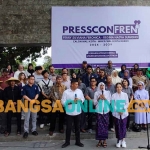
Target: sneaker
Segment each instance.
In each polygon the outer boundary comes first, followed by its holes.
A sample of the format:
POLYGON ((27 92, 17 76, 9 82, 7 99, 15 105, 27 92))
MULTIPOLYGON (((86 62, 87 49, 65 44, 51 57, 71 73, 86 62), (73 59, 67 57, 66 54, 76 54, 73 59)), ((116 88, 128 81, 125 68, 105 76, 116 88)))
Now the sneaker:
POLYGON ((22 115, 21 120, 25 120, 25 116, 23 116, 22 115))
POLYGON ((123 148, 126 148, 126 142, 123 140, 121 144, 123 148))
POLYGON ((112 128, 111 127, 110 131, 114 132, 116 131, 112 128))
POLYGON ((116 145, 117 148, 120 148, 121 146, 121 139, 116 145))
POLYGON ((43 129, 44 128, 44 124, 40 124, 40 128, 43 129))
POLYGON ((34 131, 33 130, 32 135, 37 136, 38 135, 37 131, 34 131))
POLYGON ((88 133, 92 133, 92 129, 90 129, 89 128, 88 133))
POLYGON ((23 138, 27 139, 26 138, 28 137, 28 133, 26 131, 23 135, 23 138))

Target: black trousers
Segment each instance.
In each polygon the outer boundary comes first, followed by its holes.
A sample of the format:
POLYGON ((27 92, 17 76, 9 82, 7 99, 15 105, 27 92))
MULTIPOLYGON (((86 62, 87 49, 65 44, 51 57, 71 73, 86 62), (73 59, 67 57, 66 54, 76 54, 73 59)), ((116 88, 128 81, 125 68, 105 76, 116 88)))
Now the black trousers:
POLYGON ((10 110, 7 114, 7 132, 10 133, 11 133, 11 121, 14 114, 17 119, 17 132, 20 132, 21 134, 21 112, 18 112, 14 113, 11 111, 10 110))
POLYGON ((83 110, 80 117, 80 129, 85 129, 86 123, 86 114, 83 110))
POLYGON ((114 119, 113 118, 112 112, 109 112, 109 129, 113 128, 114 119))
POLYGON ((62 130, 63 130, 64 121, 65 113, 63 112, 57 111, 53 113, 52 111, 51 116, 50 127, 49 131, 52 131, 52 133, 55 129, 56 123, 56 119, 59 114, 59 131, 62 130))
POLYGON ((1 120, 0 125, 1 123, 0 133, 4 133, 6 130, 7 116, 8 115, 4 112, 1 112, 0 115, 1 120))
POLYGON ((76 143, 80 143, 80 118, 81 118, 80 114, 75 116, 67 115, 66 113, 66 143, 70 143, 70 138, 71 134, 72 124, 74 121, 75 131, 76 143))
POLYGON ((127 121, 126 128, 129 128, 130 126, 130 112, 127 118, 127 121))

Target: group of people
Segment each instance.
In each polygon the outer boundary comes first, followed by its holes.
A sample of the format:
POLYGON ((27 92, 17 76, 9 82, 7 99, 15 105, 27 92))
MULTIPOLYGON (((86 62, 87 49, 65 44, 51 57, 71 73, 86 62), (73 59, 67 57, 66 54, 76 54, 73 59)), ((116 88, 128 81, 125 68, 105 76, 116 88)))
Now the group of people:
MULTIPOLYGON (((9 65, 3 70, 0 79, 0 99, 4 101, 4 106, 6 106, 9 100, 12 100, 14 106, 17 107, 17 100, 26 100, 31 103, 35 100, 39 100, 41 104, 43 100, 48 99, 51 101, 51 106, 55 108, 56 100, 59 100, 64 110, 63 112, 58 111, 45 113, 40 110, 38 113, 30 111, 30 109, 26 112, 15 112, 9 111, 6 113, 1 111, 0 116, 2 120, 1 125, 1 133, 4 133, 8 137, 11 132, 11 121, 14 114, 17 119, 17 135, 21 135, 21 120, 24 120, 24 131, 23 138, 27 138, 29 133, 29 124, 30 116, 32 119, 32 134, 36 136, 38 135, 37 130, 37 115, 39 118, 40 128, 42 129, 46 123, 50 124, 49 135, 52 136, 55 130, 57 117, 59 117, 59 132, 64 134, 64 122, 66 122, 66 138, 65 143, 61 146, 64 148, 70 145, 70 141, 71 131, 75 132, 76 140, 76 145, 81 147, 85 146, 80 141, 80 132, 86 132, 93 133, 93 120, 95 117, 96 125, 96 139, 98 142, 97 147, 104 146, 102 147, 107 147, 108 130, 115 131, 117 140, 116 147, 126 147, 125 137, 127 129, 130 132, 130 113, 128 113, 128 106, 130 101, 135 100, 149 100, 149 76, 150 72, 148 68, 145 76, 143 72, 136 63, 133 69, 129 70, 127 69, 125 64, 122 65, 119 73, 113 66, 112 61, 108 61, 108 65, 104 70, 98 67, 94 70, 86 61, 83 61, 82 66, 77 73, 73 72, 70 76, 67 68, 63 68, 60 75, 55 73, 55 69, 51 64, 48 70, 44 70, 41 66, 36 66, 34 69, 32 64, 28 64, 28 69, 25 71, 23 65, 19 65, 17 71, 13 73, 11 65, 9 65), (116 108, 112 113, 110 110, 104 111, 104 100, 111 104, 112 99, 115 103, 120 100, 124 100, 123 108, 118 111, 116 108), (86 99, 88 102, 88 112, 85 112, 81 109, 77 111, 77 104, 79 100, 83 104, 86 99), (73 112, 65 111, 65 107, 68 100, 73 100, 75 105, 75 109, 73 112), (98 109, 98 104, 102 103, 102 111, 98 111, 95 113, 90 111, 91 103, 93 108, 98 109)), ((146 130, 146 113, 140 113, 135 113, 135 123, 140 125, 143 130, 146 130)), ((68 103, 68 109, 71 109, 73 103, 68 103)), ((150 115, 149 117, 148 122, 150 122, 150 115)))

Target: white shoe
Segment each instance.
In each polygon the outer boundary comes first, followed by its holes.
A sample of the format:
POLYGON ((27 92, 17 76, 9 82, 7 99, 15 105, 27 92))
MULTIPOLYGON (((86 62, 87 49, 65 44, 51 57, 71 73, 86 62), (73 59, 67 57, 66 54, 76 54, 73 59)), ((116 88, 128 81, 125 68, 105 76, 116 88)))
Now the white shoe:
POLYGON ((92 129, 90 129, 89 128, 88 133, 92 133, 92 129))
POLYGON ((22 115, 21 120, 25 120, 25 116, 23 116, 22 115))
POLYGON ((115 132, 115 130, 113 128, 109 129, 113 132, 115 132))
POLYGON ((119 140, 119 141, 116 145, 117 148, 120 148, 121 146, 121 140, 119 140))
POLYGON ((44 124, 40 124, 40 128, 43 129, 44 128, 44 124))
POLYGON ((121 144, 123 148, 126 148, 126 142, 123 140, 121 144))

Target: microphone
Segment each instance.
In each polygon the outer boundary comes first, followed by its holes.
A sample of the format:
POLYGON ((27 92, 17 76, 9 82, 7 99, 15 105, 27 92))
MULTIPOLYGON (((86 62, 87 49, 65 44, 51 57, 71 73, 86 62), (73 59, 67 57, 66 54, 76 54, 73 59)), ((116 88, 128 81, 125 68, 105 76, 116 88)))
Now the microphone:
POLYGON ((77 94, 75 94, 75 98, 77 98, 77 94))
POLYGON ((103 96, 103 92, 104 92, 102 89, 102 94, 103 96))

